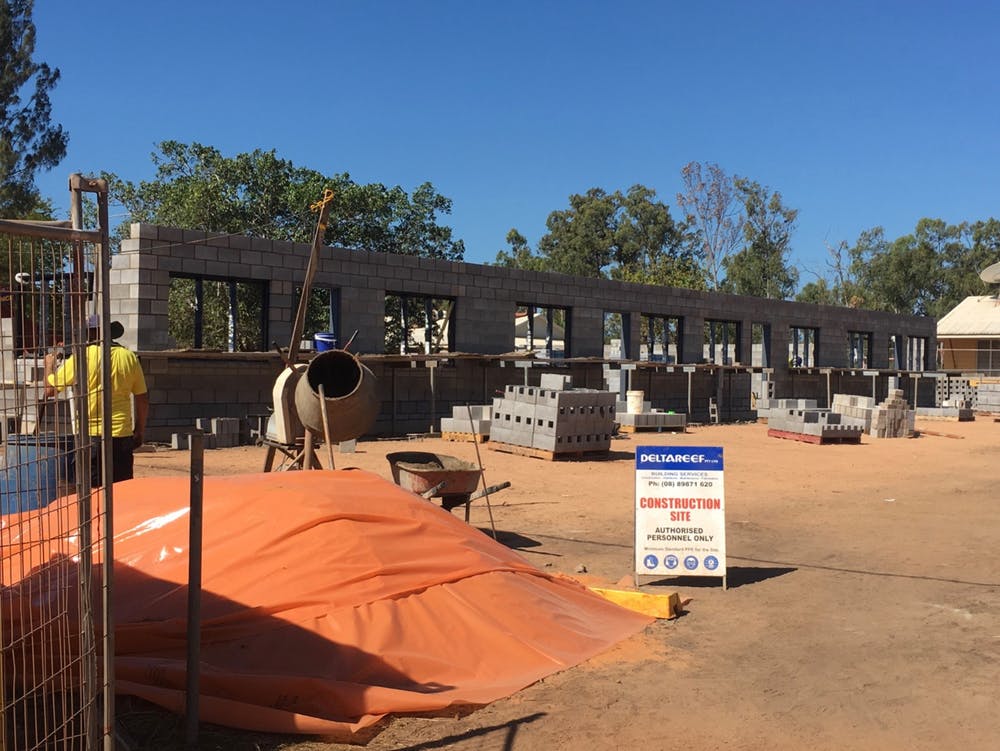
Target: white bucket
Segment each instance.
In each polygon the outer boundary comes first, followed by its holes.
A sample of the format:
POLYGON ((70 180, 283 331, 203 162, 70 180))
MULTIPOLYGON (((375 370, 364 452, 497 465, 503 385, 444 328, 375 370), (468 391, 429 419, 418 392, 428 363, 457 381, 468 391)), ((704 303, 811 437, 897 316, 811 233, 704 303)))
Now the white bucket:
POLYGON ((638 390, 626 392, 627 410, 628 414, 639 414, 643 412, 644 391, 638 390))

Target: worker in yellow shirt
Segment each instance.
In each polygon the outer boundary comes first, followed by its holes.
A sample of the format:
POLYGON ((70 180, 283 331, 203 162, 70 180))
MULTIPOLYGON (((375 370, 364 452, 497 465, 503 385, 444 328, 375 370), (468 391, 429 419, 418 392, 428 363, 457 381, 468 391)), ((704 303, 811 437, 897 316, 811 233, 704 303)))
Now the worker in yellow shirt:
MULTIPOLYGON (((111 424, 113 463, 113 483, 133 478, 133 451, 142 445, 148 414, 148 395, 143 371, 135 353, 114 341, 123 335, 124 330, 120 322, 112 322, 110 326, 111 349, 111 424), (132 406, 134 400, 134 421, 132 406)), ((100 437, 102 408, 101 391, 101 347, 98 343, 100 336, 100 323, 97 316, 89 316, 88 321, 88 345, 87 350, 89 435, 100 437)), ((72 355, 56 370, 56 355, 50 354, 45 356, 45 395, 51 397, 76 382, 76 370, 72 355)), ((91 458, 91 485, 96 487, 102 484, 102 463, 100 451, 93 451, 91 458)))

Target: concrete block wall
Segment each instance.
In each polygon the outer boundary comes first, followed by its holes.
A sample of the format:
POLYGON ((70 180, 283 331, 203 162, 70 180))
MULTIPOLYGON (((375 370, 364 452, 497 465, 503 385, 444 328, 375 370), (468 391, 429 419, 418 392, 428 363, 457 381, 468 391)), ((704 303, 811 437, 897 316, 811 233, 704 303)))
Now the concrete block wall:
MULTIPOLYGON (((606 280, 329 247, 323 249, 314 284, 340 289, 340 329, 343 337, 358 329, 355 352, 381 354, 384 348, 384 297, 387 292, 452 298, 457 300, 453 316, 457 351, 499 355, 514 350, 513 318, 518 304, 569 308, 570 356, 602 357, 604 312, 627 313, 633 329, 643 314, 681 318, 683 333, 682 363, 702 362, 705 319, 741 322, 737 352, 746 354, 753 322, 768 323, 771 331, 769 362, 779 374, 787 369, 787 346, 791 326, 820 328, 817 366, 847 365, 847 331, 871 331, 875 342, 872 367, 887 366, 889 334, 927 337, 929 352, 936 350, 936 325, 932 319, 606 280)), ((287 346, 297 301, 293 292, 304 277, 309 245, 143 224, 134 224, 113 260, 110 293, 113 315, 126 326, 125 345, 141 351, 172 347, 167 335, 167 302, 171 273, 266 282, 270 301, 265 339, 287 346)))
MULTIPOLYGON (((160 352, 141 352, 139 357, 144 373, 150 398, 150 413, 146 439, 153 442, 171 442, 173 433, 183 433, 198 425, 200 420, 207 420, 205 429, 212 430, 211 418, 234 418, 243 421, 248 415, 268 413, 272 405, 272 387, 282 365, 277 356, 263 353, 227 354, 160 352)), ((246 426, 241 424, 241 434, 246 438, 246 426)))

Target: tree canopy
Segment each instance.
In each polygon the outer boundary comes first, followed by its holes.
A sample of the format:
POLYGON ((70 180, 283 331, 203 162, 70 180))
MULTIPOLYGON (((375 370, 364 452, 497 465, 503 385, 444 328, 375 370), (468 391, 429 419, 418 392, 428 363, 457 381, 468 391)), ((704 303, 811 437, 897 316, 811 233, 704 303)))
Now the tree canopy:
POLYGON ((914 232, 891 241, 887 240, 881 226, 862 232, 854 244, 842 243, 831 251, 831 281, 823 279, 805 286, 796 299, 813 302, 818 301, 897 313, 941 317, 967 296, 985 294, 988 289, 977 273, 1000 256, 1000 222, 995 219, 951 225, 940 219, 923 218, 918 222, 914 232), (817 299, 821 292, 826 299, 817 299))
POLYGON ((430 183, 422 183, 410 195, 400 187, 356 183, 345 173, 328 176, 278 157, 275 151, 258 150, 227 157, 211 146, 164 141, 152 155, 156 170, 155 179, 135 183, 107 173, 112 197, 126 207, 130 222, 147 222, 215 232, 243 234, 282 240, 309 242, 315 229, 315 216, 308 207, 321 197, 325 188, 334 190, 325 242, 354 249, 459 260, 464 256, 464 242, 452 238, 452 229, 437 222, 438 215, 451 213, 452 201, 438 193, 430 183))
POLYGON ((667 205, 657 200, 654 190, 636 184, 624 192, 593 188, 584 193, 569 196, 569 208, 551 212, 546 223, 547 233, 539 240, 537 253, 532 252, 523 235, 514 228, 507 234, 510 250, 498 252, 497 265, 570 274, 685 287, 705 288, 699 263, 698 249, 685 225, 675 222, 667 205))
POLYGON ((721 287, 726 292, 775 299, 788 299, 794 294, 798 279, 798 270, 789 264, 790 244, 798 211, 785 206, 780 193, 770 191, 756 182, 736 177, 735 186, 743 202, 745 214, 743 229, 745 245, 742 250, 726 258, 723 264, 727 275, 721 287))
POLYGON ((743 239, 743 228, 746 219, 735 182, 718 164, 690 162, 682 169, 681 174, 685 190, 677 195, 678 205, 686 211, 685 220, 695 233, 704 265, 704 271, 709 290, 717 290, 721 287, 723 270, 728 259, 739 247, 743 239))
POLYGON ((7 218, 24 218, 33 213, 45 213, 47 204, 41 199, 34 183, 37 172, 55 167, 65 156, 68 136, 61 126, 51 122, 50 92, 59 79, 60 71, 33 59, 35 48, 35 31, 32 0, 7 0, 0 4, 0 216, 7 218))

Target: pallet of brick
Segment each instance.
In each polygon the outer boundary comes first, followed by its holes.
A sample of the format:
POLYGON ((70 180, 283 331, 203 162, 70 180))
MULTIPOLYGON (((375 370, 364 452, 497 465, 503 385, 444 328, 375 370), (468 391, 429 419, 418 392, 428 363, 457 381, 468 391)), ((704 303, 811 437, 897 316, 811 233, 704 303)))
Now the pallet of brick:
POLYGON ((660 432, 665 431, 686 432, 686 415, 682 414, 653 411, 645 413, 618 413, 619 431, 623 433, 631 433, 647 431, 653 431, 660 432))
POLYGON ((910 437, 914 434, 915 422, 915 411, 910 409, 901 389, 894 389, 889 392, 887 399, 879 404, 873 411, 871 424, 869 432, 873 437, 882 438, 895 438, 910 437))
POLYGON ((851 417, 859 420, 863 423, 864 432, 869 433, 872 422, 872 415, 877 403, 873 397, 844 394, 834 394, 832 399, 831 410, 846 417, 851 417))
POLYGON ((768 423, 768 436, 818 444, 841 443, 860 443, 861 436, 864 431, 861 420, 824 409, 789 409, 778 411, 772 411, 768 423))
POLYGON ((990 379, 981 379, 977 386, 976 398, 973 407, 976 411, 991 414, 1000 413, 1000 379, 988 378, 990 379))
POLYGON ((817 400, 812 399, 771 398, 759 397, 756 402, 756 414, 758 419, 768 420, 772 411, 782 412, 788 410, 809 410, 818 408, 817 400))
POLYGON ((975 412, 966 401, 956 404, 949 403, 953 400, 945 400, 943 404, 939 407, 916 407, 915 412, 916 416, 922 419, 953 421, 963 422, 975 420, 975 412))
POLYGON ((451 441, 483 443, 490 438, 492 405, 483 405, 467 406, 453 406, 452 417, 440 419, 440 431, 443 439, 451 441))
POLYGON ((604 449, 598 450, 547 450, 530 446, 523 446, 495 441, 491 439, 486 445, 489 450, 551 461, 580 460, 578 461, 600 460, 607 459, 609 451, 604 449))
POLYGON ((609 392, 587 389, 550 389, 538 387, 511 385, 506 388, 503 397, 494 400, 491 416, 490 444, 536 449, 543 455, 567 453, 577 454, 609 451, 615 416, 615 395, 609 392))

